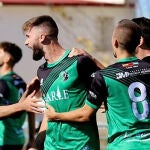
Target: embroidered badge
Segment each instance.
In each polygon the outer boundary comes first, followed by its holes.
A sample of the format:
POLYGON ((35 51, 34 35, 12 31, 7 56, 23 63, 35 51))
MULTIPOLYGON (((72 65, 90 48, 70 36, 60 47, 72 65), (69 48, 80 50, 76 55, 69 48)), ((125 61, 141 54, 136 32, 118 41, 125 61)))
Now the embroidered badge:
POLYGON ((69 76, 69 75, 66 71, 62 71, 59 76, 61 79, 62 77, 63 82, 64 81, 68 80, 69 76))

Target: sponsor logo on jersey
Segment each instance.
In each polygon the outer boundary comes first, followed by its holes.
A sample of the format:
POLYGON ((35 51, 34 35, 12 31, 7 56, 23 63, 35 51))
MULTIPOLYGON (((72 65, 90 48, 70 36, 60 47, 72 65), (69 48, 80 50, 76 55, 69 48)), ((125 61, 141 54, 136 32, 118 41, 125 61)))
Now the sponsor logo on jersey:
POLYGON ((47 92, 46 98, 44 94, 43 98, 46 102, 51 101, 64 100, 69 99, 69 94, 68 90, 62 90, 58 87, 60 86, 58 86, 56 91, 52 91, 48 93, 47 92))
POLYGON ((141 75, 148 74, 150 73, 150 69, 148 68, 144 68, 140 69, 141 68, 133 70, 132 70, 128 72, 127 71, 123 72, 120 72, 116 73, 116 79, 120 79, 129 77, 130 75, 130 77, 133 76, 141 75))
POLYGON ((116 79, 120 79, 124 78, 129 77, 129 72, 118 72, 120 73, 116 73, 116 79))
POLYGON ((123 64, 121 65, 125 68, 133 68, 138 67, 138 64, 140 63, 136 62, 132 62, 123 64))

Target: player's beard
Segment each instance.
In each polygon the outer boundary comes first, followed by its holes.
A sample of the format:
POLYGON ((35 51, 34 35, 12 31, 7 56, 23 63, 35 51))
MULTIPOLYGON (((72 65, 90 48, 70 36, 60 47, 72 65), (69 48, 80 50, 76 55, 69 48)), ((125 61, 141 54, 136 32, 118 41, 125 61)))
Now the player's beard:
POLYGON ((39 48, 35 48, 33 51, 33 60, 37 61, 41 59, 42 59, 42 58, 44 55, 43 50, 39 48))
POLYGON ((4 62, 2 61, 0 61, 0 66, 1 68, 4 64, 4 62))

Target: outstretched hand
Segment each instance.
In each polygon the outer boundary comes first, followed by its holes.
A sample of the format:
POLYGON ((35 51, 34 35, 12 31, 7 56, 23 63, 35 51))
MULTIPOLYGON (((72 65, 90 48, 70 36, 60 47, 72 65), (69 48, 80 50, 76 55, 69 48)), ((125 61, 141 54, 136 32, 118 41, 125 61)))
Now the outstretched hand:
POLYGON ((44 104, 38 103, 42 101, 40 99, 36 99, 35 97, 36 91, 35 90, 30 94, 29 95, 27 89, 21 98, 19 102, 20 106, 21 108, 22 106, 22 110, 29 111, 29 112, 40 113, 40 114, 43 113, 43 105, 44 104))

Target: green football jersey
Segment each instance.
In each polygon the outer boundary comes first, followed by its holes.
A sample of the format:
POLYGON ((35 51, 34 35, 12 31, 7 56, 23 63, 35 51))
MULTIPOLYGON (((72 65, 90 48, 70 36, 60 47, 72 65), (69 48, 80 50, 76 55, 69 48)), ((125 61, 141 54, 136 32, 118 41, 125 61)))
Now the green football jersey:
MULTIPOLYGON (((69 111, 74 110, 83 106, 86 100, 87 94, 87 89, 89 85, 90 80, 88 80, 90 75, 98 69, 96 65, 87 57, 77 57, 69 58, 68 55, 71 52, 67 49, 66 52, 62 58, 53 64, 49 64, 44 68, 38 71, 38 75, 42 85, 43 98, 46 102, 54 107, 57 112, 65 112, 69 111), (87 67, 88 65, 88 69, 86 69, 87 67)), ((92 121, 83 123, 71 122, 66 122, 60 121, 54 122, 48 121, 47 126, 48 126, 46 134, 46 137, 44 146, 44 150, 100 150, 98 130, 96 122, 96 116, 93 116, 92 121)))
POLYGON ((96 106, 92 108, 97 108, 101 105, 102 101, 105 101, 106 107, 106 115, 108 126, 108 145, 107 149, 110 150, 120 150, 118 149, 125 150, 150 150, 150 83, 150 64, 143 61, 141 61, 134 57, 129 58, 120 60, 116 63, 108 67, 103 70, 97 72, 92 76, 94 76, 92 84, 93 89, 90 89, 88 99, 89 103, 96 106))
MULTIPOLYGON (((24 144, 25 141, 24 132, 22 128, 23 124, 25 120, 26 114, 25 112, 21 112, 11 116, 3 119, 4 120, 0 120, 0 146, 7 145, 20 145, 24 144)), ((17 103, 20 98, 22 95, 26 87, 26 85, 24 81, 15 73, 13 72, 11 72, 1 77, 0 79, 6 83, 8 87, 8 88, 4 97, 2 98, 1 99, 0 105, 7 105, 17 103)), ((1 81, 0 84, 1 89, 5 87, 1 87, 1 81)), ((0 94, 1 93, 2 91, 0 90, 0 94)), ((4 88, 3 90, 5 90, 4 88)))

